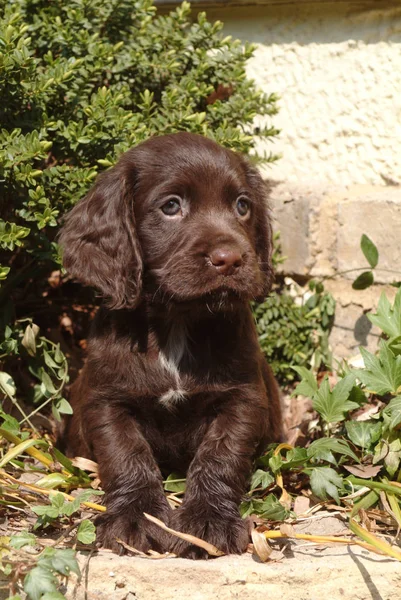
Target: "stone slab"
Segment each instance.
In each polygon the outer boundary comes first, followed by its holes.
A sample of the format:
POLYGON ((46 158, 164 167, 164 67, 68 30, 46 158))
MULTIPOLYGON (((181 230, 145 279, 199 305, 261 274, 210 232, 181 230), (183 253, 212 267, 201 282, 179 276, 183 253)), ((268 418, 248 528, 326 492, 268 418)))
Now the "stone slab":
POLYGON ((238 556, 229 556, 203 561, 193 561, 175 558, 154 560, 134 557, 119 557, 113 554, 103 552, 89 560, 84 554, 80 555, 80 562, 85 575, 80 586, 71 585, 67 597, 72 600, 264 600, 275 598, 282 600, 320 600, 324 598, 343 600, 394 600, 401 596, 401 566, 399 562, 372 554, 356 546, 322 548, 305 544, 285 550, 285 557, 280 561, 261 564, 249 554, 238 556))

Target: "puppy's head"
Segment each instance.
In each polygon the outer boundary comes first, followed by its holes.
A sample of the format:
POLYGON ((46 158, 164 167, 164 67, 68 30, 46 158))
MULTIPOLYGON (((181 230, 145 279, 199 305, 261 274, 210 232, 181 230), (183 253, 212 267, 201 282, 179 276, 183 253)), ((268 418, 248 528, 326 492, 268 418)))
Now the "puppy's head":
POLYGON ((91 192, 68 214, 60 239, 64 252, 64 263, 69 273, 85 284, 96 287, 107 298, 112 308, 134 308, 144 291, 155 302, 201 302, 223 304, 226 298, 255 299, 264 297, 270 289, 272 279, 271 256, 271 231, 265 186, 258 172, 242 157, 199 135, 179 133, 150 139, 125 153, 114 168, 99 176, 91 192))

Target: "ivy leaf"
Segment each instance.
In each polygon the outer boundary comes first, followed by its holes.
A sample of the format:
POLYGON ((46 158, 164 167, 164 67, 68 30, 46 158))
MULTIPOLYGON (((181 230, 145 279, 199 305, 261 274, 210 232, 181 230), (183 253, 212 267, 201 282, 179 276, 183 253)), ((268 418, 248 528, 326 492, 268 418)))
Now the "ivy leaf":
POLYGON ((385 334, 391 338, 400 337, 401 335, 401 287, 397 292, 393 307, 383 291, 382 293, 377 308, 377 313, 367 315, 370 321, 381 329, 385 334))
POLYGON ((14 536, 11 536, 9 544, 12 548, 20 549, 25 546, 29 545, 30 546, 34 546, 36 543, 36 537, 32 534, 24 531, 14 536))
POLYGON ((251 514, 255 514, 267 519, 277 521, 281 521, 288 517, 289 513, 279 501, 274 494, 270 494, 262 500, 258 499, 252 499, 251 501, 242 503, 240 509, 241 515, 243 518, 251 514))
POLYGON ((21 343, 26 349, 30 356, 35 356, 36 352, 36 338, 39 332, 39 328, 35 323, 29 324, 26 328, 21 343))
POLYGON ((365 289, 369 287, 374 283, 374 279, 373 272, 371 271, 366 271, 362 273, 354 280, 352 284, 352 288, 357 290, 361 290, 365 289))
POLYGON ((55 507, 47 505, 35 505, 37 506, 32 506, 30 507, 31 509, 36 515, 49 517, 51 519, 57 518, 59 515, 59 510, 55 507))
POLYGON ((61 485, 65 484, 68 476, 64 475, 61 473, 50 473, 42 478, 36 482, 35 486, 41 487, 45 489, 53 489, 61 485))
POLYGON ((401 422, 401 396, 397 396, 391 400, 387 406, 383 411, 383 413, 389 416, 388 426, 390 430, 395 429, 401 422))
POLYGON ((304 367, 299 367, 295 366, 291 368, 293 368, 298 374, 301 378, 301 382, 297 386, 291 396, 302 395, 307 396, 305 397, 313 398, 316 392, 318 392, 318 385, 315 377, 312 372, 304 367))
POLYGON ((350 448, 348 444, 345 440, 333 438, 322 438, 316 440, 308 447, 307 452, 308 458, 318 460, 325 460, 333 464, 337 464, 333 454, 333 452, 353 458, 357 462, 358 458, 350 448))
POLYGON ((392 477, 396 472, 398 470, 401 458, 401 439, 397 431, 387 432, 386 437, 383 437, 375 447, 375 453, 373 459, 374 464, 383 461, 390 476, 392 477))
POLYGON ((401 391, 401 355, 396 357, 391 351, 386 343, 381 341, 379 356, 375 356, 362 347, 360 349, 365 365, 365 369, 361 369, 356 372, 357 376, 369 391, 379 395, 383 395, 389 392, 396 394, 399 391, 401 391))
POLYGON ((73 414, 73 410, 71 404, 64 398, 60 398, 56 403, 57 409, 59 413, 66 414, 73 414))
POLYGON ((76 554, 74 550, 70 548, 66 549, 62 549, 46 548, 43 553, 38 562, 38 566, 48 566, 62 575, 69 576, 71 572, 75 573, 78 577, 80 574, 80 570, 76 558, 76 554))
POLYGON ((0 372, 0 389, 6 394, 10 396, 14 396, 16 392, 16 387, 14 382, 12 378, 8 373, 1 371, 0 372))
POLYGON ((96 528, 94 524, 90 521, 86 519, 80 523, 77 533, 77 540, 84 544, 89 544, 93 543, 96 539, 96 528))
POLYGON ((34 567, 26 576, 24 580, 24 590, 30 599, 31 600, 41 600, 43 594, 51 592, 57 592, 56 586, 58 582, 57 579, 50 570, 38 564, 38 566, 34 567))
POLYGON ((342 421, 345 417, 345 413, 359 407, 357 403, 349 400, 350 394, 355 382, 355 373, 350 373, 338 382, 331 392, 327 376, 323 381, 318 391, 315 395, 313 401, 313 407, 327 423, 334 423, 342 421))
POLYGON ((42 386, 41 387, 43 386, 43 390, 42 390, 44 394, 48 393, 49 397, 50 396, 56 393, 56 390, 52 381, 49 375, 44 371, 43 371, 41 375, 42 386))
POLYGON ((274 481, 273 477, 270 473, 260 469, 257 469, 253 474, 251 480, 250 489, 253 490, 256 488, 260 487, 264 489, 268 488, 274 481))
MULTIPOLYGON (((369 449, 374 443, 378 441, 381 435, 382 427, 382 423, 374 421, 347 421, 345 425, 349 439, 356 445, 364 449, 369 449)), ((401 419, 401 413, 400 415, 400 421, 401 419)))
POLYGON ((307 459, 307 450, 304 448, 295 447, 287 451, 285 457, 282 461, 280 466, 280 470, 286 470, 294 468, 304 464, 307 459))
POLYGON ((361 238, 360 245, 363 253, 369 264, 371 268, 375 268, 377 266, 378 262, 379 255, 378 250, 374 243, 370 239, 367 235, 363 234, 361 238))
POLYGON ((343 488, 343 479, 335 470, 329 467, 315 467, 314 469, 304 471, 310 473, 310 481, 313 493, 319 497, 325 500, 330 496, 339 502, 338 488, 339 489, 343 488))

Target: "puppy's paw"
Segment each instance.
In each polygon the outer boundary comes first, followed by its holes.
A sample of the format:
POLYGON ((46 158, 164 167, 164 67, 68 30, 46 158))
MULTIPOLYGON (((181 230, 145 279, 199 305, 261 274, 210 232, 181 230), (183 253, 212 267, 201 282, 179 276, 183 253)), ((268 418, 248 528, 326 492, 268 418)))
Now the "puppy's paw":
MULTIPOLYGON (((117 540, 120 540, 135 549, 145 553, 151 550, 163 553, 169 549, 170 542, 169 535, 156 525, 152 523, 143 516, 133 511, 127 512, 117 515, 106 513, 97 519, 97 542, 104 548, 108 548, 121 555, 129 551, 117 540)), ((170 513, 167 510, 154 515, 165 523, 169 522, 170 513)))
MULTIPOLYGON (((179 531, 185 532, 200 538, 210 543, 226 554, 240 554, 245 551, 249 542, 249 525, 247 520, 243 520, 239 515, 227 518, 216 515, 206 515, 198 516, 195 511, 190 511, 183 509, 177 509, 172 515, 170 522, 170 527, 179 531)), ((205 550, 176 537, 171 543, 170 550, 176 554, 182 557, 193 559, 206 559, 210 557, 205 550)))

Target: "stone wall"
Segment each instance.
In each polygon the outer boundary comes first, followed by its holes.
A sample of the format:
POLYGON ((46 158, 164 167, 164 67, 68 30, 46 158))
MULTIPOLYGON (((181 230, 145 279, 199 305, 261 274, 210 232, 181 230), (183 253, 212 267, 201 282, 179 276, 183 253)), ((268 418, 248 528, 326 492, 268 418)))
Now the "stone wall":
POLYGON ((401 182, 401 2, 395 2, 383 8, 383 2, 318 2, 310 3, 299 0, 279 6, 275 5, 207 8, 209 19, 221 19, 225 24, 225 33, 257 44, 255 56, 250 62, 248 73, 267 93, 276 92, 281 96, 279 113, 274 119, 274 124, 283 130, 276 143, 260 144, 259 149, 282 153, 282 159, 267 172, 268 176, 278 180, 308 182, 317 181, 324 185, 329 182, 342 185, 359 183, 381 185, 387 182, 401 182))
POLYGON ((331 343, 335 358, 349 357, 357 354, 360 345, 375 351, 380 331, 366 318, 366 313, 376 307, 381 293, 385 292, 390 299, 394 298, 396 289, 389 284, 395 280, 401 280, 401 187, 350 186, 346 187, 292 184, 277 184, 272 190, 271 199, 275 221, 275 229, 280 231, 282 250, 287 259, 284 265, 285 272, 296 279, 311 278, 322 278, 326 289, 332 292, 337 301, 335 323, 331 336, 331 343), (379 263, 375 271, 375 285, 365 290, 353 290, 352 282, 360 272, 360 268, 367 269, 368 265, 360 248, 360 239, 363 232, 370 237, 379 249, 379 263))

